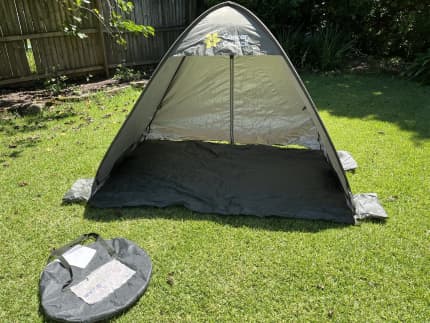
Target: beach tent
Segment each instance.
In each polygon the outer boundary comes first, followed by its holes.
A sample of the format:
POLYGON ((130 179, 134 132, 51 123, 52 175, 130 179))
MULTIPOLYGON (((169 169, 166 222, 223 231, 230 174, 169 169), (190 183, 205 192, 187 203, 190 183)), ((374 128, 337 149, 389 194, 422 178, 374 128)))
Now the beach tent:
POLYGON ((311 219, 322 219, 353 224, 356 209, 348 182, 338 156, 314 104, 302 81, 282 48, 266 26, 253 14, 245 8, 232 2, 225 2, 210 9, 195 20, 169 49, 108 150, 98 170, 90 195, 89 204, 96 207, 165 206, 181 205, 198 212, 203 212, 234 215, 282 216, 311 219))

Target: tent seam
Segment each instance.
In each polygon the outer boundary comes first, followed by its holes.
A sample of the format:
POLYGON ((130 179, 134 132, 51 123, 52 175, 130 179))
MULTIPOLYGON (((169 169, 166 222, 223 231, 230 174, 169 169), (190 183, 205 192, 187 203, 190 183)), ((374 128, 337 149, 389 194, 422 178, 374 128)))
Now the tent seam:
POLYGON ((175 83, 176 79, 177 81, 177 76, 185 60, 186 56, 183 56, 175 72, 172 77, 171 81, 167 87, 165 92, 162 97, 150 121, 145 129, 145 131, 143 135, 143 139, 140 141, 142 142, 146 139, 149 134, 151 130, 151 126, 156 117, 158 112, 161 108, 163 102, 175 83))

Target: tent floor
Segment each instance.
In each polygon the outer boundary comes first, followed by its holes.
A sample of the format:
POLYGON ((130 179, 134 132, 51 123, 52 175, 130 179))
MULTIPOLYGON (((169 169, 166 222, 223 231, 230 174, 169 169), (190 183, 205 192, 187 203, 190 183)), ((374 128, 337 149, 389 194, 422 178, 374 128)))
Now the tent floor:
POLYGON ((321 151, 298 149, 283 149, 275 147, 258 145, 233 145, 191 141, 176 142, 155 140, 145 142, 138 147, 120 165, 116 167, 105 184, 90 200, 90 205, 97 207, 122 207, 145 206, 165 207, 173 205, 181 205, 198 212, 236 215, 237 214, 267 216, 271 215, 313 219, 321 219, 347 223, 353 223, 352 211, 348 207, 340 184, 321 151))

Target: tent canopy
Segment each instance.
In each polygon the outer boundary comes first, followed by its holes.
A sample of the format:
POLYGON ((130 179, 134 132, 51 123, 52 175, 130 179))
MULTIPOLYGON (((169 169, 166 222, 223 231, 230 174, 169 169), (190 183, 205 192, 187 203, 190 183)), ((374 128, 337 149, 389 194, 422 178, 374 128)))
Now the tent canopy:
POLYGON ((108 150, 98 170, 90 201, 94 206, 115 207, 144 205, 163 206, 180 204, 197 211, 236 214, 276 215, 305 218, 325 219, 350 223, 354 222, 351 190, 333 145, 308 92, 282 48, 262 22, 244 7, 231 2, 225 2, 210 9, 189 26, 173 45, 162 60, 146 88, 108 150))

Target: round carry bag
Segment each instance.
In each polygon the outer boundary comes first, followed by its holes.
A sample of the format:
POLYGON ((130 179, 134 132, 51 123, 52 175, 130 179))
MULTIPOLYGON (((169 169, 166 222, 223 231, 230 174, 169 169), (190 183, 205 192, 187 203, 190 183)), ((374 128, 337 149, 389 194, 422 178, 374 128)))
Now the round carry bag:
POLYGON ((103 240, 98 234, 89 233, 62 247, 51 252, 50 260, 57 258, 48 263, 41 275, 40 282, 40 300, 43 311, 47 318, 58 321, 69 322, 92 322, 107 319, 120 313, 134 304, 144 293, 148 285, 152 270, 151 260, 145 251, 131 241, 121 238, 117 238, 110 240, 103 240), (95 239, 94 243, 87 245, 81 244, 91 238, 95 239))

